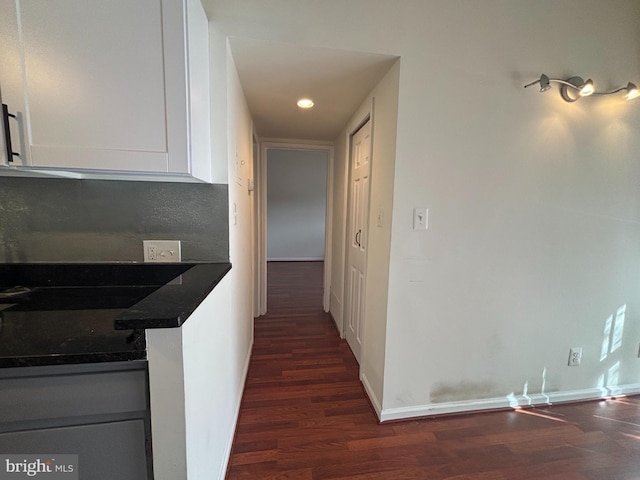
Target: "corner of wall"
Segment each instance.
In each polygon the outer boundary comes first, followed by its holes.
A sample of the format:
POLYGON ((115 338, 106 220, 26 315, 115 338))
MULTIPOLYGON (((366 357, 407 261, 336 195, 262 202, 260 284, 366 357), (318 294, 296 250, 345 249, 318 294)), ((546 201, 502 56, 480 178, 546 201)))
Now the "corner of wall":
POLYGON ((378 418, 378 420, 382 421, 384 412, 382 408, 382 404, 381 399, 377 396, 368 379, 365 373, 361 373, 360 379, 362 383, 366 393, 375 412, 378 418))
POLYGON ((180 478, 187 478, 187 448, 185 402, 185 390, 183 364, 182 328, 173 329, 146 329, 147 355, 149 372, 151 424, 152 435, 154 480, 174 480, 180 478))

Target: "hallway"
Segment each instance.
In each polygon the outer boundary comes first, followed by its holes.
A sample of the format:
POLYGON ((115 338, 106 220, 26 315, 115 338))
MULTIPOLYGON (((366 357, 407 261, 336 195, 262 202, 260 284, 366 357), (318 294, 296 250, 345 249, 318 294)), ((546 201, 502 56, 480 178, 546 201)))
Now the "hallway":
POLYGON ((255 321, 255 341, 228 471, 227 479, 289 479, 293 480, 352 479, 504 480, 517 479, 576 480, 640 480, 640 397, 632 397, 524 410, 514 410, 416 420, 379 425, 358 378, 358 366, 346 343, 341 340, 330 316, 322 311, 322 262, 279 262, 269 264, 268 314, 255 321))

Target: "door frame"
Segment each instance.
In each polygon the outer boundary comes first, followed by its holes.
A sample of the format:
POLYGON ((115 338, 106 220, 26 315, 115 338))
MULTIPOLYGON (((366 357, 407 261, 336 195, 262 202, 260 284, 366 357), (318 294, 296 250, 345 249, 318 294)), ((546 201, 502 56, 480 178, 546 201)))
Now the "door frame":
POLYGON ((257 193, 257 211, 258 227, 256 231, 256 266, 257 288, 255 294, 255 301, 258 306, 257 316, 265 315, 267 311, 267 163, 267 155, 269 150, 293 150, 326 152, 327 156, 327 175, 325 229, 325 244, 323 288, 323 311, 328 312, 329 308, 332 250, 331 246, 333 214, 333 176, 334 148, 331 142, 318 142, 280 139, 276 140, 264 139, 259 142, 259 153, 257 161, 256 181, 257 193))
POLYGON ((251 266, 252 270, 252 290, 251 294, 252 302, 252 318, 259 316, 260 307, 258 294, 260 285, 259 282, 258 257, 260 248, 259 247, 261 239, 259 213, 259 197, 260 187, 255 179, 259 178, 259 169, 260 141, 255 129, 252 129, 252 168, 253 174, 249 181, 248 189, 253 198, 251 201, 251 228, 252 242, 251 246, 252 250, 251 266))
MULTIPOLYGON (((349 274, 349 248, 352 240, 349 228, 351 220, 351 173, 353 138, 359 129, 369 122, 371 131, 370 160, 370 178, 373 174, 374 128, 374 97, 366 108, 359 113, 349 125, 347 132, 345 171, 344 210, 343 223, 342 227, 344 234, 342 249, 343 272, 342 315, 341 338, 346 339, 346 334, 349 317, 349 308, 348 301, 350 301, 348 292, 349 286, 348 282, 349 274)), ((367 229, 364 265, 365 280, 364 287, 364 295, 366 299, 367 286, 368 248, 369 235, 369 221, 371 214, 371 182, 367 193, 369 206, 367 218, 367 229)), ((360 351, 361 362, 364 357, 364 341, 360 351)), ((364 324, 361 336, 364 338, 365 331, 364 324)))

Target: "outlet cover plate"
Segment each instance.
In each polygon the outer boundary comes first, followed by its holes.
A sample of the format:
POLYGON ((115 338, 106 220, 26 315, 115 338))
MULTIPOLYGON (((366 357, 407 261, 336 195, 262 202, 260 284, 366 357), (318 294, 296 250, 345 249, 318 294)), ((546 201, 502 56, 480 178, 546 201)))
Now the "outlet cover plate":
POLYGON ((176 263, 181 262, 181 240, 143 240, 144 262, 155 263, 176 263))
POLYGON ((570 352, 568 364, 570 366, 577 366, 581 364, 582 351, 582 347, 574 347, 570 349, 570 352))

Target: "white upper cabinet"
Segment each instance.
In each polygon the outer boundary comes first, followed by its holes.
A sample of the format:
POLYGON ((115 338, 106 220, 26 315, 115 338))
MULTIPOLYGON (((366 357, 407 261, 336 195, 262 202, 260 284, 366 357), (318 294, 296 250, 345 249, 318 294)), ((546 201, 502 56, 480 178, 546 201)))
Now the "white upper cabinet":
POLYGON ((101 174, 147 174, 151 178, 211 181, 211 152, 210 148, 208 22, 199 0, 0 0, 0 97, 11 115, 8 119, 13 154, 9 160, 5 145, 6 131, 3 127, 2 165, 15 169, 50 169, 80 172, 82 176, 97 177, 101 174))

